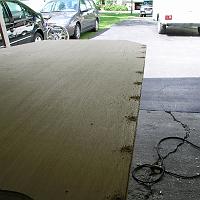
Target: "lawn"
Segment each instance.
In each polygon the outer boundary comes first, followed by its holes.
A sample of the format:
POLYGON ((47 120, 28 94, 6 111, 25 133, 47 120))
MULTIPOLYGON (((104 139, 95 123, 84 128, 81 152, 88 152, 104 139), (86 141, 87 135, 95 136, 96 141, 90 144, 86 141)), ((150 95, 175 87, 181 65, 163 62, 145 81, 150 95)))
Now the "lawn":
MULTIPOLYGON (((121 21, 135 17, 138 14, 132 14, 132 15, 129 13, 102 13, 104 14, 100 14, 100 23, 99 32, 103 32, 104 30, 108 29, 114 24, 121 22, 121 21)), ((87 32, 81 35, 81 39, 90 39, 90 38, 95 36, 98 33, 92 32, 87 32)))

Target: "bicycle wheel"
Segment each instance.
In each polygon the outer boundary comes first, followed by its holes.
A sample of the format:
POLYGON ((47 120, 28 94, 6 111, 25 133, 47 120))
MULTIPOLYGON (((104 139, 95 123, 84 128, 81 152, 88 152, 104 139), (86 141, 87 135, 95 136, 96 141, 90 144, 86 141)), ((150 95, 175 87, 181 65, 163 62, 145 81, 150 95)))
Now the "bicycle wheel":
POLYGON ((49 27, 47 31, 47 40, 55 40, 55 34, 52 28, 53 27, 49 27))
POLYGON ((60 41, 61 40, 68 40, 69 38, 69 34, 66 28, 61 26, 54 26, 53 28, 54 34, 55 32, 58 36, 60 41))

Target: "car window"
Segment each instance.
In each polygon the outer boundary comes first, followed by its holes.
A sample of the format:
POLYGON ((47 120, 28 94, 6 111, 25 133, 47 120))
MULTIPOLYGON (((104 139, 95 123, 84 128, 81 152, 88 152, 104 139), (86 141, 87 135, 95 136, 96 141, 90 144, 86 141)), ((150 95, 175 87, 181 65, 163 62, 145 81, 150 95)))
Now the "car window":
POLYGON ((17 20, 24 19, 25 17, 25 15, 21 6, 16 2, 11 2, 7 1, 7 4, 9 8, 14 19, 17 20))
POLYGON ((76 0, 60 0, 62 1, 57 1, 56 3, 53 11, 57 12, 68 11, 73 11, 78 9, 78 1, 76 0))
POLYGON ((1 2, 0 3, 0 12, 2 12, 5 23, 8 23, 9 22, 9 18, 7 13, 4 8, 1 2))
POLYGON ((86 6, 88 10, 92 9, 92 7, 89 1, 87 0, 85 0, 86 6))
POLYGON ((26 18, 32 18, 33 17, 33 13, 28 9, 26 7, 22 6, 23 11, 26 18))
POLYGON ((93 9, 96 9, 96 5, 95 5, 94 1, 90 0, 89 1, 93 9))
POLYGON ((146 1, 142 3, 144 4, 142 5, 146 5, 149 6, 147 5, 152 6, 153 5, 153 1, 146 1))
POLYGON ((42 12, 52 12, 54 4, 54 2, 48 2, 43 8, 41 11, 42 12))
POLYGON ((33 16, 33 14, 27 10, 24 9, 24 13, 26 18, 32 18, 33 16))
POLYGON ((84 0, 80 0, 80 10, 83 11, 87 10, 86 4, 84 0))

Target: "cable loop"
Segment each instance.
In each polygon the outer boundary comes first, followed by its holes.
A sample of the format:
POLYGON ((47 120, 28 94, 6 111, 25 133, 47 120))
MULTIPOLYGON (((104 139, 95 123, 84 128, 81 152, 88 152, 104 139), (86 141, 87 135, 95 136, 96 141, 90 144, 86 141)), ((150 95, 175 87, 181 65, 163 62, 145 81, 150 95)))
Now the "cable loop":
POLYGON ((153 164, 144 164, 140 165, 133 169, 132 174, 133 179, 134 179, 139 183, 145 185, 145 186, 152 185, 158 182, 163 178, 164 174, 167 174, 173 176, 177 178, 186 179, 193 179, 198 178, 200 177, 200 173, 198 173, 195 175, 183 175, 166 170, 164 164, 164 160, 171 154, 175 154, 179 147, 185 143, 189 144, 190 145, 194 148, 200 151, 200 146, 198 146, 187 140, 187 137, 182 138, 180 137, 167 137, 162 139, 157 143, 156 150, 158 156, 158 160, 153 164), (160 151, 161 148, 160 147, 163 142, 168 140, 179 140, 180 142, 173 151, 169 152, 167 155, 163 156, 162 155, 160 151), (137 173, 145 169, 145 168, 152 172, 144 177, 143 178, 143 179, 138 177, 137 173), (148 181, 144 180, 144 178, 148 180, 150 181, 148 181), (157 176, 156 178, 154 177, 153 179, 153 176, 157 176))

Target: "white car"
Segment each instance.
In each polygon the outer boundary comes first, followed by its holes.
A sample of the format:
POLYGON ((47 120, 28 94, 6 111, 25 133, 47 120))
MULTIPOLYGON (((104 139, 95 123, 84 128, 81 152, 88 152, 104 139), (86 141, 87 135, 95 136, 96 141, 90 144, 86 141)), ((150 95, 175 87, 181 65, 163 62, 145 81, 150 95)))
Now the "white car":
POLYGON ((145 0, 142 5, 140 9, 140 16, 143 17, 143 16, 146 17, 148 15, 152 15, 153 11, 152 5, 152 1, 150 0, 145 0))

